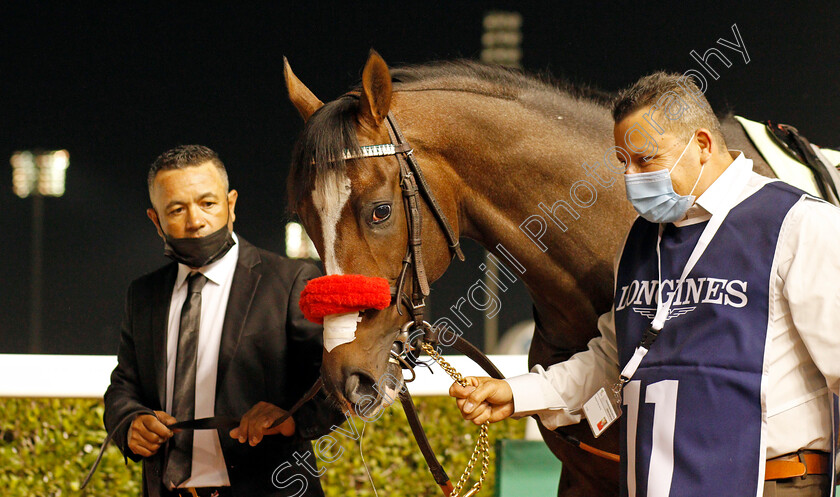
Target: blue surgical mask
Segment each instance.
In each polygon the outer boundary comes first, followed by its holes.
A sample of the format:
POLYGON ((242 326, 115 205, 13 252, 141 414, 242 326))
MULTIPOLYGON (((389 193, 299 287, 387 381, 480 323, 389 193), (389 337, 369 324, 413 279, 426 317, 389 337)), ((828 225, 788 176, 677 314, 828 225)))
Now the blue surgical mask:
POLYGON ((672 223, 683 218, 696 199, 692 194, 698 183, 705 165, 701 166, 701 171, 689 195, 679 195, 674 191, 670 174, 691 144, 692 140, 686 146, 671 168, 648 172, 625 175, 625 183, 627 198, 642 218, 654 223, 672 223))

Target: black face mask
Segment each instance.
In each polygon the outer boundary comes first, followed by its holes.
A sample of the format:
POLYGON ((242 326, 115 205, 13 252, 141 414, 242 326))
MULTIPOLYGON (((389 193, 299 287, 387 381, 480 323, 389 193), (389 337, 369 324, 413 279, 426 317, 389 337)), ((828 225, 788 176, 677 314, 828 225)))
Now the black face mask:
POLYGON ((199 268, 221 259, 236 243, 226 223, 222 228, 211 234, 200 238, 173 238, 164 232, 165 240, 164 255, 178 262, 193 268, 199 268))

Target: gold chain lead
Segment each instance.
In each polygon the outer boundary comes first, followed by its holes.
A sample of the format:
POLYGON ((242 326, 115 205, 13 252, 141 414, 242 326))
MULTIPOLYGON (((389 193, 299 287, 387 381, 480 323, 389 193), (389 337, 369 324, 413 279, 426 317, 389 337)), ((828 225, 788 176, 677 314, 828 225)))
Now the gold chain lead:
MULTIPOLYGON (((489 470, 490 452, 488 434, 489 420, 481 425, 476 445, 468 463, 462 475, 457 483, 454 487, 450 497, 458 497, 463 486, 467 483, 477 461, 480 455, 482 459, 482 465, 480 475, 478 480, 468 492, 463 497, 469 497, 477 494, 480 490, 485 480, 489 470)), ((464 387, 468 386, 463 376, 459 373, 427 342, 421 342, 422 349, 439 364, 444 371, 455 381, 464 387)))

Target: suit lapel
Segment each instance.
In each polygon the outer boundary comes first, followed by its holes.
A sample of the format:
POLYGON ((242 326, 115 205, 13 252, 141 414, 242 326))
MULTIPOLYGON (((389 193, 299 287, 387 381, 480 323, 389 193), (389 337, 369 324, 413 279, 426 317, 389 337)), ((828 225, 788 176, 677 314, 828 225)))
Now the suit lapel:
POLYGON ((168 317, 171 299, 177 274, 177 264, 172 264, 170 270, 165 272, 162 285, 163 291, 154 291, 153 296, 151 331, 153 346, 153 355, 156 386, 161 410, 165 410, 166 390, 166 365, 167 361, 166 348, 168 329, 168 317))
POLYGON ((219 398, 218 392, 231 361, 235 355, 244 327, 261 275, 252 269, 261 262, 257 249, 239 236, 240 251, 237 265, 234 274, 224 319, 218 363, 216 386, 216 402, 219 398))

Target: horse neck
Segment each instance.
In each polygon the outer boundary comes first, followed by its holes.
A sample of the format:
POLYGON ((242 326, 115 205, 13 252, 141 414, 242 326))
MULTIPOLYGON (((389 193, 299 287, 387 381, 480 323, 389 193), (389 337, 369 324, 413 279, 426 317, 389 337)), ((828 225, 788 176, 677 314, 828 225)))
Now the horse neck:
POLYGON ((606 108, 565 95, 553 95, 544 109, 527 108, 519 102, 464 93, 418 92, 409 104, 406 98, 394 100, 406 109, 397 114, 422 166, 425 153, 445 159, 447 171, 436 171, 437 180, 449 182, 458 210, 458 223, 461 235, 475 240, 508 265, 516 277, 521 277, 532 296, 543 323, 551 322, 569 337, 569 345, 581 347, 591 335, 598 314, 607 310, 612 299, 613 257, 632 217, 624 199, 620 174, 613 174, 614 183, 607 188, 600 185, 580 166, 602 162, 604 154, 612 145, 612 121, 606 108), (582 180, 588 181, 597 193, 594 203, 586 208, 577 207, 570 197, 573 185, 582 180), (528 236, 520 226, 530 218, 534 229, 540 221, 545 224, 545 234, 538 239, 528 236), (561 207, 556 210, 558 225, 547 213, 559 200, 571 207, 573 214, 561 207))

